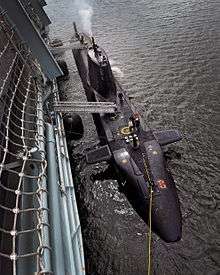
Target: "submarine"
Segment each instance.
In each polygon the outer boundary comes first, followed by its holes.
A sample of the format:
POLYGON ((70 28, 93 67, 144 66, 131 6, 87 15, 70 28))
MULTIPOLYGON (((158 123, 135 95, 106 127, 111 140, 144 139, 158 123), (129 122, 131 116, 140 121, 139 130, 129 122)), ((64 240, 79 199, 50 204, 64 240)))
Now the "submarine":
POLYGON ((90 150, 86 155, 86 160, 88 164, 106 161, 110 163, 117 173, 120 189, 125 195, 133 208, 144 222, 148 224, 149 217, 150 197, 152 189, 152 210, 151 215, 152 229, 160 238, 166 242, 176 242, 180 240, 182 235, 182 220, 179 200, 174 180, 168 166, 164 151, 165 146, 175 142, 180 141, 182 137, 178 130, 169 130, 159 131, 153 130, 142 122, 140 114, 136 112, 126 92, 114 77, 108 57, 104 49, 96 44, 93 37, 89 38, 87 34, 83 39, 84 33, 78 33, 75 25, 74 25, 76 36, 82 46, 72 51, 88 102, 110 102, 115 104, 115 110, 108 113, 93 113, 92 115, 100 141, 100 146, 96 149, 90 150))

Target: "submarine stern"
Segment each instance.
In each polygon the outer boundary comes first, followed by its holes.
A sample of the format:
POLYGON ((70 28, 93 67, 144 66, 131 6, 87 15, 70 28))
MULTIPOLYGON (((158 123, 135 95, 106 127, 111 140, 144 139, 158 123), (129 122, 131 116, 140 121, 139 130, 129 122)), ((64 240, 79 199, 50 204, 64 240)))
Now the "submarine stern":
POLYGON ((148 224, 149 220, 150 187, 152 183, 153 197, 152 214, 152 229, 157 235, 167 243, 180 241, 182 234, 182 222, 179 202, 174 182, 170 173, 166 171, 166 180, 158 180, 158 184, 150 182, 148 177, 142 173, 137 165, 127 150, 124 148, 113 152, 114 159, 120 174, 125 179, 122 182, 122 188, 123 192, 132 206, 145 223, 148 224))

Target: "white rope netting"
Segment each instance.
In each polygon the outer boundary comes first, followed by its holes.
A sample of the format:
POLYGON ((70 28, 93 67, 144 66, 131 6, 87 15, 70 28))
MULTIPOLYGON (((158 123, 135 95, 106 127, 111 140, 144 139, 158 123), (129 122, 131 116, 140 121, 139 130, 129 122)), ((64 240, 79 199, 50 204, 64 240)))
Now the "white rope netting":
POLYGON ((15 29, 11 27, 4 15, 0 15, 0 218, 0 274, 48 274, 47 257, 50 250, 48 238, 47 234, 48 230, 48 216, 46 181, 46 169, 43 113, 42 106, 42 93, 40 84, 37 76, 39 73, 29 51, 25 45, 18 37, 15 29), (29 270, 28 273, 24 270, 29 270))

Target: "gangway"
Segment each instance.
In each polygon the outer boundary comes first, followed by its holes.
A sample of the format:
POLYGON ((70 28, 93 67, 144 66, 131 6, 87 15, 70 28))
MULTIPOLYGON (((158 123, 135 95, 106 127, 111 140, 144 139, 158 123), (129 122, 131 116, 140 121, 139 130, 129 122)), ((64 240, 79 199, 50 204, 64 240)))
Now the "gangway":
POLYGON ((54 111, 58 112, 69 113, 115 113, 117 109, 116 104, 112 102, 83 102, 65 101, 58 101, 54 103, 54 111))

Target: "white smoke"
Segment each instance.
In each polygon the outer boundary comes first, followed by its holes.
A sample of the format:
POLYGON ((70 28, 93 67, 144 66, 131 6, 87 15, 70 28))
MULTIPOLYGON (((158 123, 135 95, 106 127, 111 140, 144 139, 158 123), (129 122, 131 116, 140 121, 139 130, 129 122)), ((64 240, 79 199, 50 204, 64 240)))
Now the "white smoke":
POLYGON ((88 3, 90 1, 82 0, 75 0, 75 5, 78 12, 79 17, 81 25, 82 31, 86 33, 91 36, 92 36, 92 20, 93 10, 92 6, 88 3))

